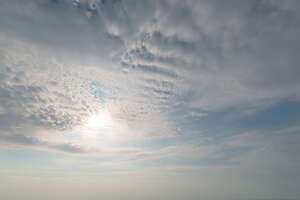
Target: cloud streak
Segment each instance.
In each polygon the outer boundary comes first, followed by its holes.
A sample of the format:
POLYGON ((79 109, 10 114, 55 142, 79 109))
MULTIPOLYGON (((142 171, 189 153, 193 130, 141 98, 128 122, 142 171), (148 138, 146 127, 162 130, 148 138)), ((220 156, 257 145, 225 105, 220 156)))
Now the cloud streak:
POLYGON ((295 53, 299 45, 296 35, 299 31, 299 16, 292 5, 298 3, 278 3, 274 1, 261 1, 240 3, 233 1, 229 3, 218 3, 214 1, 186 2, 155 1, 151 3, 142 0, 138 3, 131 1, 31 1, 21 8, 20 1, 2 2, 1 11, 1 43, 3 47, 1 51, 1 120, 3 130, 12 130, 17 126, 30 124, 34 127, 65 131, 70 131, 84 124, 91 115, 106 107, 110 107, 110 113, 128 127, 128 133, 141 128, 142 133, 131 133, 143 136, 154 136, 159 132, 162 137, 179 134, 172 114, 177 105, 187 109, 197 108, 208 112, 231 108, 258 110, 284 99, 299 98, 298 57, 295 53), (231 3, 240 8, 232 12, 231 3), (133 3, 138 8, 133 12, 133 3))
POLYGON ((106 163, 109 167, 148 170, 164 169, 184 172, 209 166, 222 170, 239 166, 238 171, 258 174, 270 167, 273 175, 277 173, 285 176, 276 166, 286 167, 296 174, 299 161, 296 157, 297 147, 299 128, 295 124, 299 117, 295 112, 299 110, 300 84, 299 52, 300 18, 298 1, 259 0, 242 2, 237 0, 222 1, 210 0, 195 1, 159 0, 149 1, 123 0, 29 0, 25 2, 20 0, 11 0, 0 2, 0 148, 20 146, 25 149, 34 149, 109 159, 106 163), (103 118, 107 112, 109 125, 94 129, 87 126, 90 117, 103 118), (268 109, 281 110, 283 121, 267 127, 267 122, 275 118, 266 114, 268 109), (242 125, 248 118, 252 119, 259 128, 242 125), (294 119, 287 122, 287 117, 293 114, 294 119), (286 111, 282 110, 281 104, 288 105, 286 111), (275 152, 282 156, 277 162, 275 152), (248 169, 246 165, 253 166, 253 170, 248 169), (269 117, 265 122, 263 116, 269 117), (254 121, 262 118, 262 122, 254 121))

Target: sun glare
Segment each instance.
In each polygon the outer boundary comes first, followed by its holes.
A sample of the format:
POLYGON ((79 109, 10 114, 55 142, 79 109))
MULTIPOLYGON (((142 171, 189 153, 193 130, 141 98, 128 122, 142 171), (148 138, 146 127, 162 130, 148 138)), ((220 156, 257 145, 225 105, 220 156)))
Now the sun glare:
POLYGON ((105 112, 103 113, 102 113, 95 115, 91 116, 87 123, 87 127, 91 129, 95 129, 108 128, 111 124, 111 118, 109 114, 105 112))

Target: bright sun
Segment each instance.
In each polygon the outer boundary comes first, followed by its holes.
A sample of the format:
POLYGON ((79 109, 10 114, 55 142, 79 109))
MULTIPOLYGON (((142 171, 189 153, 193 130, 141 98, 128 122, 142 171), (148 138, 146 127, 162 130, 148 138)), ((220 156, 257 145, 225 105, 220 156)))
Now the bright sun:
POLYGON ((109 113, 105 112, 101 113, 100 113, 96 115, 91 116, 87 123, 87 127, 91 129, 95 129, 108 128, 110 126, 111 126, 112 121, 110 116, 109 113))

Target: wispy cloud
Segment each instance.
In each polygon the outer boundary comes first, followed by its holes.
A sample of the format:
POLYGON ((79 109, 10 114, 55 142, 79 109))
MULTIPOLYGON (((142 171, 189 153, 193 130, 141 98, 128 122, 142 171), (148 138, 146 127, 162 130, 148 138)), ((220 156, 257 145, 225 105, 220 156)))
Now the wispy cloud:
POLYGON ((215 170, 232 169, 239 165, 239 170, 259 175, 259 169, 273 168, 270 173, 278 172, 276 166, 287 167, 296 174, 295 166, 300 166, 296 156, 299 129, 295 125, 299 118, 300 76, 299 62, 300 6, 297 0, 285 1, 268 0, 248 1, 228 1, 204 0, 200 1, 138 0, 27 0, 11 0, 0 2, 0 148, 19 146, 25 149, 40 150, 107 159, 107 167, 134 169, 155 171, 159 168, 174 171, 197 170, 201 167, 213 166, 215 170), (103 127, 95 129, 89 127, 89 120, 95 116, 105 121, 103 127), (283 121, 278 124, 270 110, 281 110, 283 121), (245 124, 250 121, 256 125, 251 128, 245 124), (253 166, 253 170, 247 169, 246 165, 253 166), (288 105, 283 110, 282 104, 288 105), (269 124, 263 120, 267 117, 269 124), (277 155, 283 156, 277 160, 277 155))

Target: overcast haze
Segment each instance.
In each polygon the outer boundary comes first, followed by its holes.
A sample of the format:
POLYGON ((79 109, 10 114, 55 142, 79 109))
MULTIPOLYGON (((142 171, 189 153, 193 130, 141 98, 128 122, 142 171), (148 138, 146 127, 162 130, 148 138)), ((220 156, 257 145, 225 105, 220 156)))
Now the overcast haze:
POLYGON ((116 200, 258 200, 300 199, 300 1, 294 0, 82 0, 0 0, 0 200, 97 200, 101 199, 116 200))

